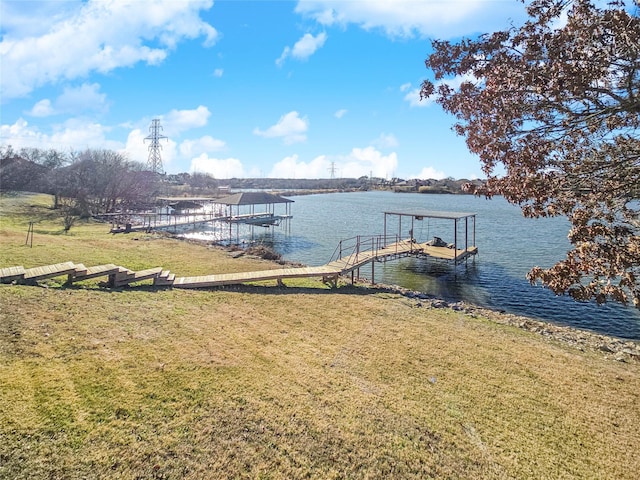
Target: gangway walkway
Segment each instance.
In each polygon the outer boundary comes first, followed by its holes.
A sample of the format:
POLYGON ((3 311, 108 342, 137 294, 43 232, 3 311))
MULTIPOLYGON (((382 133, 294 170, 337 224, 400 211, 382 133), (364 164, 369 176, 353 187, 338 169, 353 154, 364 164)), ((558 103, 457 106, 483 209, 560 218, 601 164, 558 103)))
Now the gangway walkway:
POLYGON ((285 268, 245 272, 186 277, 177 277, 169 271, 159 267, 138 271, 132 271, 124 267, 111 264, 88 267, 70 262, 26 269, 21 266, 0 268, 0 283, 34 284, 40 280, 67 275, 67 284, 99 277, 107 277, 109 287, 121 287, 146 280, 152 280, 154 285, 159 287, 170 286, 177 288, 203 288, 275 280, 281 285, 283 279, 292 278, 320 277, 333 287, 337 287, 338 277, 353 272, 370 263, 386 261, 413 255, 433 257, 457 262, 477 253, 477 247, 458 249, 434 246, 427 243, 417 243, 412 239, 401 240, 396 238, 392 243, 387 244, 388 237, 380 236, 364 237, 358 236, 339 243, 330 262, 322 266, 285 268))

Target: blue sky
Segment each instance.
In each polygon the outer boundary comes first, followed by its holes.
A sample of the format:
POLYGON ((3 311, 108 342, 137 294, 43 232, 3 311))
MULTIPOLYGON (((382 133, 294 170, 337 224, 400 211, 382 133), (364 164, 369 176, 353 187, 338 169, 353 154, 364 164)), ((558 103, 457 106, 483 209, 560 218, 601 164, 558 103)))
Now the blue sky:
POLYGON ((144 144, 152 119, 159 118, 168 139, 162 142, 162 162, 167 173, 206 172, 220 179, 235 177, 329 178, 333 164, 336 177, 376 176, 386 178, 482 178, 479 161, 467 152, 463 139, 451 132, 453 119, 432 102, 419 101, 418 90, 423 79, 432 77, 424 65, 432 38, 453 39, 501 29, 524 20, 524 5, 516 0, 313 0, 303 1, 181 0, 165 1, 139 0, 65 1, 2 0, 0 8, 0 144, 21 147, 52 148, 63 151, 104 148, 125 152, 129 159, 146 163, 149 143, 144 144))

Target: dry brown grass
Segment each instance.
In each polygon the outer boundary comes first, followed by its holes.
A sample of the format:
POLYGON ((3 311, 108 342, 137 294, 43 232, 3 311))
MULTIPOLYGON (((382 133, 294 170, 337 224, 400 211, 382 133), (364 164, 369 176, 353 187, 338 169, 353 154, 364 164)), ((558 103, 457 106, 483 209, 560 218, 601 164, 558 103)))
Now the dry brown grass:
MULTIPOLYGON (((251 287, 205 291, 156 290, 143 288, 114 291, 77 287, 0 286, 0 478, 594 478, 631 479, 640 471, 640 365, 611 361, 596 352, 582 352, 550 339, 451 310, 421 308, 405 297, 372 289, 345 287, 329 292, 317 281, 301 285, 292 282, 289 288, 251 287)), ((113 264, 114 256, 149 266, 172 264, 179 274, 195 274, 207 268, 259 268, 267 263, 250 259, 233 259, 219 250, 162 239, 138 241, 101 234, 97 226, 74 227, 72 240, 50 234, 32 249, 11 245, 18 228, 2 221, 0 266, 27 264, 26 259, 60 255, 54 261, 86 261, 92 242, 103 242, 93 258, 113 264), (57 249, 72 244, 76 255, 63 257, 57 249), (20 253, 22 261, 10 261, 20 253)))

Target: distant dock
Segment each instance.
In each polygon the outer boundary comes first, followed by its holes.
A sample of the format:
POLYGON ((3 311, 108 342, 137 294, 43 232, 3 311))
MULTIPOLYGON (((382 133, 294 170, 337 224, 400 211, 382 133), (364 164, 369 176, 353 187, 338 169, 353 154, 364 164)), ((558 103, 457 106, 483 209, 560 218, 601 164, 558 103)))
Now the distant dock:
POLYGON ((239 242, 239 225, 267 227, 278 226, 283 222, 292 218, 290 204, 295 201, 283 197, 265 192, 242 192, 221 198, 203 197, 163 197, 157 198, 161 205, 153 211, 136 211, 107 214, 98 217, 111 222, 110 233, 149 232, 159 230, 176 232, 187 229, 195 229, 215 222, 228 224, 228 240, 233 239, 233 232, 232 225, 236 226, 236 238, 239 242), (276 213, 276 205, 284 205, 284 211, 276 213), (256 206, 261 206, 261 210, 256 211, 256 206))

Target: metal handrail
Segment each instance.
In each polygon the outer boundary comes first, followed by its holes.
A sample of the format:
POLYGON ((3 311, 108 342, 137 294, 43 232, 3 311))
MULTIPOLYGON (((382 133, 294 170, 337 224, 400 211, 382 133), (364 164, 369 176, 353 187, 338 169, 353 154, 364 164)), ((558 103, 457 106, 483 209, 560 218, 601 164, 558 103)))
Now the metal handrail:
POLYGON ((358 236, 340 240, 331 257, 328 263, 340 260, 345 261, 345 267, 356 265, 359 261, 361 254, 366 252, 376 257, 379 251, 391 244, 395 245, 397 251, 397 247, 400 240, 399 235, 383 235, 362 236, 358 236))

